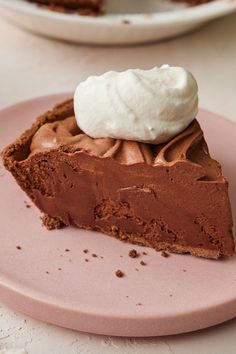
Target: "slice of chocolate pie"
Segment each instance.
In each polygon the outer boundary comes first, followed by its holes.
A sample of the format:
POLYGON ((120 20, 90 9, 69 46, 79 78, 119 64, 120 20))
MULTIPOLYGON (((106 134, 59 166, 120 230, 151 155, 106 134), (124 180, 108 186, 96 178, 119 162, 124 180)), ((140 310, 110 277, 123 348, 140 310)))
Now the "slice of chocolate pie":
MULTIPOLYGON (((170 134, 170 130, 165 130, 163 124, 160 133, 155 135, 152 129, 142 132, 138 116, 133 127, 135 137, 139 134, 142 141, 122 139, 113 137, 91 137, 79 128, 74 113, 73 100, 68 100, 37 119, 36 123, 18 139, 4 150, 3 159, 5 166, 13 175, 17 182, 44 214, 44 225, 51 229, 67 225, 98 231, 132 243, 152 247, 156 249, 216 259, 225 256, 231 256, 234 252, 234 243, 232 233, 232 219, 228 194, 228 183, 222 175, 219 163, 211 158, 201 129, 196 119, 191 120, 187 127, 163 143, 143 142, 153 136, 153 140, 165 140, 164 135, 170 134)), ((175 98, 172 89, 171 93, 176 108, 181 89, 178 78, 178 85, 171 86, 178 90, 175 98)), ((131 134, 129 130, 133 115, 129 113, 124 128, 127 134, 131 134)), ((121 131, 111 122, 111 135, 120 135, 121 131)), ((97 135, 101 134, 101 126, 95 121, 97 135)), ((149 82, 143 79, 148 91, 153 91, 149 82)), ((75 110, 83 116, 83 101, 80 107, 75 110)), ((104 126, 108 129, 109 125, 104 112, 104 126)), ((150 119, 144 121, 148 126, 152 124, 153 129, 157 132, 150 119)), ((123 106, 119 113, 119 119, 122 119, 123 106)), ((127 79, 125 83, 129 86, 131 80, 127 79)), ((81 125, 86 125, 82 118, 81 125)), ((175 121, 175 128, 180 128, 175 121)), ((87 88, 82 85, 81 90, 87 88)))

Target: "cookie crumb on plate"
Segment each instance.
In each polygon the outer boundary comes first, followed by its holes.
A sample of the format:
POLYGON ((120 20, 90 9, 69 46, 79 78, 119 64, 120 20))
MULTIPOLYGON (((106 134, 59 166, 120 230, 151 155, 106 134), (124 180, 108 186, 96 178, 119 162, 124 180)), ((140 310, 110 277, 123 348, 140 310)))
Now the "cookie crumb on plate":
POLYGON ((130 249, 128 256, 129 254, 129 257, 133 258, 137 258, 139 256, 138 252, 134 249, 132 249, 131 251, 130 249))
POLYGON ((118 278, 122 278, 124 275, 124 274, 121 270, 117 270, 115 273, 118 278))

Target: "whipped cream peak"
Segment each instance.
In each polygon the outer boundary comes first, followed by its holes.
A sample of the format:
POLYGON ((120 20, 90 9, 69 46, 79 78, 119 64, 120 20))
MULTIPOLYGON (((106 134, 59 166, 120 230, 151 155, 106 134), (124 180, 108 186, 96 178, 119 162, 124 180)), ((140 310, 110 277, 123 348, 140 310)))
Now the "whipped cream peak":
POLYGON ((198 89, 196 81, 192 74, 181 67, 170 67, 168 64, 161 67, 155 67, 149 70, 132 69, 122 72, 109 71, 100 76, 91 76, 86 80, 78 85, 74 97, 74 107, 76 120, 79 127, 88 135, 94 138, 100 138, 109 137, 117 139, 131 140, 155 144, 163 143, 169 140, 182 131, 190 124, 195 117, 198 111, 198 89))

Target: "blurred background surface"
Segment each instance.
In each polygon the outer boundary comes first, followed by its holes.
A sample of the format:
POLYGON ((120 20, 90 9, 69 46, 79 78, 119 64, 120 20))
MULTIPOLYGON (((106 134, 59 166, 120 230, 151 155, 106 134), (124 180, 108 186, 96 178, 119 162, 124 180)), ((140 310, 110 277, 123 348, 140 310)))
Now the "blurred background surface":
POLYGON ((173 65, 180 65, 193 72, 199 84, 200 106, 222 115, 231 119, 236 119, 236 13, 231 15, 215 20, 195 31, 177 38, 157 43, 135 46, 106 47, 79 45, 55 41, 25 32, 5 22, 0 19, 0 73, 1 83, 0 104, 1 108, 22 100, 26 100, 35 96, 46 95, 52 93, 69 91, 73 92, 77 84, 91 74, 100 74, 108 70, 123 70, 129 68, 149 68, 166 63, 173 65))

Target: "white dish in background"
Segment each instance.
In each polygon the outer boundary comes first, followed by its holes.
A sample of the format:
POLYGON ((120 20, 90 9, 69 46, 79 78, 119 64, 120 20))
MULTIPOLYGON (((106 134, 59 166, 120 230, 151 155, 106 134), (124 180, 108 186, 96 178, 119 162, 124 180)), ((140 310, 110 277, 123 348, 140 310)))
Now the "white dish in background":
POLYGON ((81 16, 73 14, 63 14, 51 11, 28 2, 24 0, 0 0, 1 16, 13 23, 27 30, 43 35, 55 38, 74 42, 100 44, 125 44, 140 43, 168 38, 191 30, 210 20, 232 12, 236 10, 236 1, 232 0, 215 0, 209 3, 193 7, 187 7, 183 4, 177 4, 173 3, 169 0, 147 0, 143 1, 137 0, 107 0, 107 15, 96 17, 81 16))

